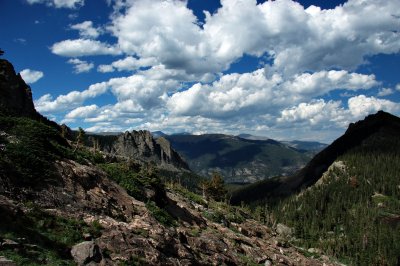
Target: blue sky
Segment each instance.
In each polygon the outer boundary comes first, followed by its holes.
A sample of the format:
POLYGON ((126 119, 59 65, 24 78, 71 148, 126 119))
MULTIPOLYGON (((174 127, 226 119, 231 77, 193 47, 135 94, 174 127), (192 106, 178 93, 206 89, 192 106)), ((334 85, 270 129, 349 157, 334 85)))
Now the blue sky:
POLYGON ((192 0, 0 0, 0 24, 0 48, 6 51, 4 58, 10 60, 32 89, 36 110, 60 123, 65 123, 73 128, 82 127, 89 131, 122 131, 136 129, 161 130, 165 132, 220 133, 234 134, 247 133, 279 139, 299 139, 329 142, 341 135, 349 124, 381 109, 400 115, 400 2, 395 0, 305 1, 279 0, 275 1, 233 0, 214 1, 192 0))

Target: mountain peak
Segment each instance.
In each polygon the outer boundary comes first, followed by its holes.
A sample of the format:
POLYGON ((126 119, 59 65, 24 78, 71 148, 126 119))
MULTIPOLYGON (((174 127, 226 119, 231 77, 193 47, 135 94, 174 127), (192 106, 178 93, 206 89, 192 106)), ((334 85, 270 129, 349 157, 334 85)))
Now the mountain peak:
POLYGON ((397 117, 391 114, 381 110, 374 114, 369 115, 364 119, 354 123, 349 124, 349 126, 345 133, 346 134, 350 134, 355 131, 360 130, 365 128, 386 126, 395 123, 400 123, 400 118, 397 117))
POLYGON ((22 78, 21 75, 16 73, 13 66, 9 61, 0 58, 0 111, 4 114, 18 116, 24 116, 32 118, 37 118, 38 114, 35 109, 33 104, 31 88, 28 86, 22 78))

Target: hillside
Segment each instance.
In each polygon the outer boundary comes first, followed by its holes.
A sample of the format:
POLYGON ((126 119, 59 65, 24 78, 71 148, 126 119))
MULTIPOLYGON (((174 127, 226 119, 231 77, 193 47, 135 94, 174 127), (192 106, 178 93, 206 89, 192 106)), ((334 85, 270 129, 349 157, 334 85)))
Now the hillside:
POLYGON ((275 217, 277 222, 283 222, 294 228, 295 234, 292 243, 308 248, 321 250, 347 264, 354 265, 398 265, 400 257, 400 189, 399 185, 400 161, 400 119, 385 112, 380 112, 369 116, 364 120, 350 125, 345 134, 312 159, 309 164, 293 177, 262 184, 259 188, 256 184, 251 188, 237 194, 235 200, 239 203, 239 197, 247 197, 253 205, 268 206, 272 212, 271 217, 275 217), (276 196, 281 197, 281 202, 277 202, 276 196), (289 193, 295 193, 291 196, 286 197, 289 193), (287 195, 282 198, 282 192, 287 195))
POLYGON ((293 175, 285 177, 277 177, 270 180, 262 181, 245 187, 239 191, 236 191, 232 198, 232 203, 237 204, 242 201, 247 202, 252 202, 266 198, 284 197, 297 192, 304 188, 313 185, 336 159, 352 149, 360 146, 370 137, 379 132, 383 132, 388 135, 388 138, 394 138, 400 131, 400 127, 399 118, 388 113, 381 111, 373 115, 370 115, 364 119, 354 124, 350 124, 345 134, 340 137, 331 144, 313 157, 306 166, 293 175))
POLYGON ((184 135, 175 135, 165 136, 170 142, 172 146, 180 153, 193 171, 201 175, 209 175, 215 171, 219 172, 224 176, 225 182, 232 183, 247 183, 265 179, 278 175, 288 175, 293 173, 304 165, 311 158, 303 151, 298 150, 271 139, 265 140, 254 140, 220 134, 190 135, 184 135))
MULTIPOLYGON (((67 127, 44 123, 44 121, 20 114, 7 112, 7 106, 0 116, 0 265, 212 265, 267 265, 283 263, 287 265, 338 265, 328 257, 314 258, 308 256, 307 252, 287 243, 285 234, 254 220, 258 218, 247 208, 231 206, 208 197, 204 198, 161 174, 161 168, 157 167, 158 160, 145 164, 124 156, 111 157, 96 146, 85 146, 90 136, 84 137, 81 131, 76 137, 67 127)), ((154 139, 148 137, 148 142, 137 156, 147 156, 154 139)), ((0 89, 3 93, 10 93, 10 84, 4 83, 0 89)), ((15 90, 25 90, 27 86, 22 82, 15 90)), ((127 139, 136 140, 133 131, 127 139)), ((137 133, 148 136, 146 132, 137 133)))

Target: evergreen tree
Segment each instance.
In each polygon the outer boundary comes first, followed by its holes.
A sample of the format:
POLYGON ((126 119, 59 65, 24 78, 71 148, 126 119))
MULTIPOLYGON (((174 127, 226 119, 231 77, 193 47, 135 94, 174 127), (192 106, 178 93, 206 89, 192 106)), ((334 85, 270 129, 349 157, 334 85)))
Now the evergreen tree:
POLYGON ((85 131, 80 127, 79 126, 78 133, 76 140, 76 145, 74 151, 75 152, 77 148, 81 146, 84 142, 85 135, 85 131))
POLYGON ((203 182, 202 184, 203 194, 206 198, 211 198, 218 201, 221 201, 225 199, 227 192, 225 188, 224 180, 223 180, 222 176, 218 173, 213 173, 211 180, 203 182))

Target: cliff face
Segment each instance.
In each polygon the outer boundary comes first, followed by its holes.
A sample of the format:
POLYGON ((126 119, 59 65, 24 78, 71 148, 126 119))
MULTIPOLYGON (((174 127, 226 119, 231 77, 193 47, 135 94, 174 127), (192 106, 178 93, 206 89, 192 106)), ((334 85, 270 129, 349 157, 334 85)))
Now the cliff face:
POLYGON ((130 132, 127 132, 118 136, 114 136, 111 142, 109 137, 107 143, 100 143, 101 149, 105 152, 117 157, 124 157, 137 160, 143 162, 152 162, 164 168, 189 169, 186 163, 177 152, 172 149, 170 143, 164 138, 160 138, 155 140, 149 131, 144 130, 136 131, 134 130, 130 132))
POLYGON ((12 115, 17 116, 23 116, 32 118, 36 119, 38 115, 33 105, 31 89, 24 81, 20 75, 21 74, 16 74, 14 68, 12 64, 6 60, 0 59, 0 111, 4 114, 12 115))
POLYGON ((36 111, 33 103, 32 96, 32 92, 30 86, 25 83, 20 74, 16 73, 13 66, 9 61, 0 58, 0 114, 13 116, 18 117, 27 117, 39 121, 60 131, 62 130, 59 125, 53 121, 48 119, 36 111))

